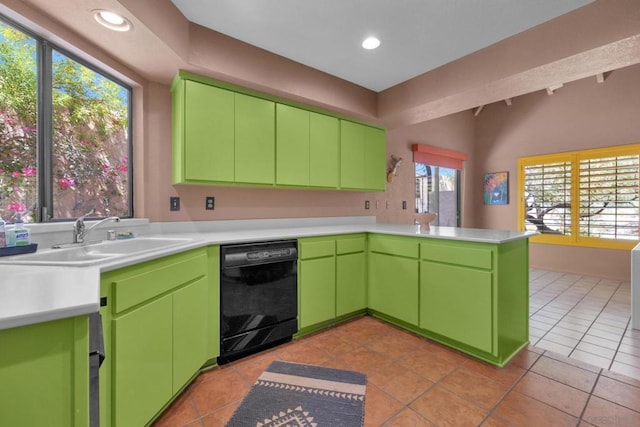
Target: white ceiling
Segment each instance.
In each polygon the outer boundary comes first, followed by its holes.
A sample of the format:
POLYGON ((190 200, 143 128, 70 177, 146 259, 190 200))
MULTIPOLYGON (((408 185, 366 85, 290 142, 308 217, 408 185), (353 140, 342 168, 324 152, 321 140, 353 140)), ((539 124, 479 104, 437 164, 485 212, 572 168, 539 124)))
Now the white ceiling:
POLYGON ((378 92, 405 81, 589 3, 594 0, 171 0, 190 21, 372 90, 378 92), (381 40, 381 46, 373 51, 365 51, 360 45, 363 39, 373 34, 381 40))

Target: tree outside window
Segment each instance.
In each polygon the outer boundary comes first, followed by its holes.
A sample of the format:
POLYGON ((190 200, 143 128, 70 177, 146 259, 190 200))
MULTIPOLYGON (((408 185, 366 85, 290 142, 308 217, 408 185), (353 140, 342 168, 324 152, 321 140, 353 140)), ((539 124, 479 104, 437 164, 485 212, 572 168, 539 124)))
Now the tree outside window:
POLYGON ((0 216, 10 222, 21 212, 26 222, 76 218, 94 209, 99 216, 131 216, 130 189, 130 89, 84 64, 40 39, 0 21, 0 216), (40 211, 45 206, 49 217, 41 218, 40 211), (39 92, 38 80, 44 81, 39 92), (44 64, 51 64, 48 70, 44 64))
POLYGON ((520 219, 523 229, 540 232, 532 241, 627 249, 637 244, 640 212, 639 194, 640 144, 624 146, 519 159, 520 179, 520 219))

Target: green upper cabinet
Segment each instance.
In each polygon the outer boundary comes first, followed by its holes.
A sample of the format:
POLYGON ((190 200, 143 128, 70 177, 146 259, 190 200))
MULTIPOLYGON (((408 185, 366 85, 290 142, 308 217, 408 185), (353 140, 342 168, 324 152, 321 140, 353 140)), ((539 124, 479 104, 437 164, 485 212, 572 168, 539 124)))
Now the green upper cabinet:
POLYGON ((186 72, 181 70, 172 83, 172 124, 173 184, 210 184, 272 186, 377 191, 385 191, 385 171, 386 139, 384 130, 333 116, 330 112, 325 113, 272 96, 186 72))
POLYGON ((314 187, 337 188, 339 183, 338 181, 339 173, 339 142, 340 138, 339 121, 337 118, 324 115, 318 113, 310 112, 310 119, 309 123, 310 129, 309 151, 310 155, 309 174, 309 185, 314 187))
POLYGON ((230 91, 188 80, 184 80, 174 88, 173 109, 173 141, 174 183, 193 182, 234 182, 234 112, 235 94, 230 91))
POLYGON ((274 102, 251 96, 235 93, 235 183, 274 184, 275 168, 275 106, 274 102))
POLYGON ((385 191, 385 172, 386 138, 384 130, 347 121, 340 120, 340 133, 341 137, 340 146, 340 187, 346 189, 381 191, 385 191))
POLYGON ((364 126, 365 156, 365 171, 364 185, 365 189, 380 191, 386 190, 386 132, 382 129, 364 126))
POLYGON ((310 131, 310 112, 282 104, 276 104, 276 138, 277 142, 276 155, 276 184, 283 185, 309 186, 310 149, 309 145, 310 131))
POLYGON ((364 137, 364 126, 349 121, 341 120, 340 125, 340 184, 341 188, 350 189, 360 189, 364 188, 364 152, 365 148, 364 137))
POLYGON ((333 188, 338 188, 339 138, 339 119, 283 104, 276 104, 276 185, 333 188))

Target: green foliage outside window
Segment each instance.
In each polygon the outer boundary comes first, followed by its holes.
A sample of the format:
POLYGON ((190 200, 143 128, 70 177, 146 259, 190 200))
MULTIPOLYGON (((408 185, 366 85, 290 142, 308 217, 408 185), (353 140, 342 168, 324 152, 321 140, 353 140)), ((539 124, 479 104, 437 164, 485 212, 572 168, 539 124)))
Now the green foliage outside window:
POLYGON ((50 81, 44 81, 43 86, 50 88, 51 99, 39 101, 38 80, 44 73, 38 51, 40 41, 0 21, 0 214, 6 221, 12 221, 17 213, 23 213, 26 221, 36 221, 38 209, 49 200, 48 213, 55 219, 76 218, 93 209, 101 216, 116 215, 126 217, 131 215, 129 199, 130 175, 129 142, 129 89, 115 82, 64 54, 45 45, 51 57, 50 81), (52 172, 45 176, 46 169, 52 172))

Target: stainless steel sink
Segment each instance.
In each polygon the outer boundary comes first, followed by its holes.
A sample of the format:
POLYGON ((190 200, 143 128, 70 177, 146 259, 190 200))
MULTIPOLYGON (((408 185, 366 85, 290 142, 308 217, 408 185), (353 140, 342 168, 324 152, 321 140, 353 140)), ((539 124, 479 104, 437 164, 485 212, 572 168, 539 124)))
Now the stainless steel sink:
POLYGON ((130 240, 110 241, 66 247, 62 249, 50 249, 30 254, 0 258, 0 264, 54 265, 77 266, 87 266, 126 256, 131 256, 170 248, 192 242, 192 239, 168 238, 139 237, 130 240))

